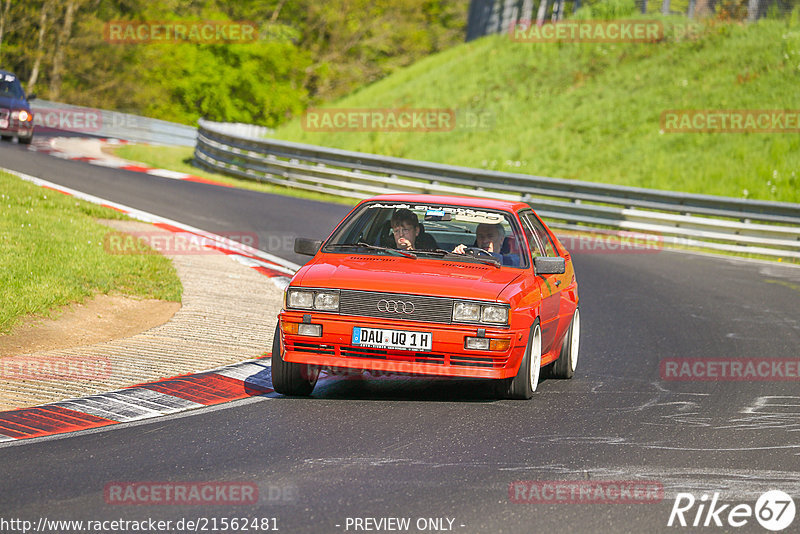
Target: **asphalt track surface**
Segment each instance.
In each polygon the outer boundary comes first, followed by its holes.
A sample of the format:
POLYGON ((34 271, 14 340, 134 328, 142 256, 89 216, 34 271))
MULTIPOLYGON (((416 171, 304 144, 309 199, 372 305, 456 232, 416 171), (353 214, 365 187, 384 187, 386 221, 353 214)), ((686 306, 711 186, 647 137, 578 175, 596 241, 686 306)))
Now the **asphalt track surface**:
MULTIPOLYGON (((259 397, 146 422, 119 425, 111 429, 18 443, 0 448, 0 519, 129 520, 157 519, 174 521, 222 518, 276 518, 280 533, 357 532, 351 518, 411 518, 409 532, 444 532, 418 529, 418 518, 449 518, 455 533, 597 532, 768 532, 752 517, 739 529, 726 524, 729 507, 719 516, 724 526, 698 529, 667 525, 677 492, 691 492, 697 499, 719 493, 719 503, 755 505, 757 498, 767 490, 783 490, 800 506, 800 389, 797 381, 668 381, 661 378, 660 361, 672 357, 798 359, 800 332, 800 268, 663 251, 649 254, 574 254, 583 323, 579 366, 574 380, 542 380, 532 401, 494 400, 484 382, 470 380, 366 379, 326 378, 319 383, 312 398, 259 397), (107 483, 124 482, 250 482, 259 485, 260 500, 254 505, 185 506, 109 505, 103 497, 107 483), (608 503, 548 504, 510 501, 508 488, 514 481, 656 481, 666 492, 662 501, 633 504, 608 503)), ((254 232, 266 237, 283 233, 324 238, 348 207, 168 179, 60 160, 6 143, 0 144, 0 165, 214 232, 254 232)), ((684 515, 690 525, 699 509, 697 504, 684 515)), ((800 516, 783 532, 800 531, 800 516)), ((303 257, 267 250, 300 263, 303 257)))

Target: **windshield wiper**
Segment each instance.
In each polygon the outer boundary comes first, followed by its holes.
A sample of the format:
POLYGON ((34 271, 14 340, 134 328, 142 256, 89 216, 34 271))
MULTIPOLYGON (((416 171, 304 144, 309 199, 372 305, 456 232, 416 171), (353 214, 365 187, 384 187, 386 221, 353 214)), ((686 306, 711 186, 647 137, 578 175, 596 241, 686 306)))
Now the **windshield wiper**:
POLYGON ((386 252, 395 255, 415 259, 417 258, 416 254, 412 252, 373 245, 363 242, 356 243, 349 243, 331 244, 330 247, 341 248, 365 248, 371 250, 376 250, 386 252))
POLYGON ((458 258, 462 258, 470 260, 475 260, 488 265, 493 265, 496 267, 500 267, 500 262, 494 258, 476 256, 468 254, 460 254, 442 249, 436 249, 434 250, 417 250, 418 253, 439 255, 443 257, 458 258))

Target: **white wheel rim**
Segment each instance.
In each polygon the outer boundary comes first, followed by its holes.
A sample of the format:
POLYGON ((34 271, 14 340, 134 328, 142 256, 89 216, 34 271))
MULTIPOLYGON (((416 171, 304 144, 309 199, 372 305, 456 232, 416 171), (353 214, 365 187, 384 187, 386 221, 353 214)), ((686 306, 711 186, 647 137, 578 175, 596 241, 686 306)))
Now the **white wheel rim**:
POLYGON ((541 334, 539 324, 535 328, 531 345, 530 364, 530 369, 529 378, 531 391, 536 391, 538 383, 541 365, 541 334))
POLYGON ((580 316, 579 311, 577 307, 573 318, 572 331, 570 343, 570 362, 572 372, 576 370, 579 353, 580 323, 580 316))

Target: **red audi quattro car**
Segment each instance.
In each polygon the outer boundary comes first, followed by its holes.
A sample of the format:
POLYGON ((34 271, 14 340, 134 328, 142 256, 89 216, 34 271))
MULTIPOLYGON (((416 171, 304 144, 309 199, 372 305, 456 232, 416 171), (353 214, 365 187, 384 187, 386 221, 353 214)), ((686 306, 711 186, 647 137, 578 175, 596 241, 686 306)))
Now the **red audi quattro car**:
POLYGON ((527 203, 447 196, 397 194, 374 197, 360 202, 324 242, 297 238, 295 252, 315 256, 294 275, 286 291, 275 334, 272 355, 272 380, 275 391, 289 395, 310 395, 322 368, 341 368, 371 372, 494 379, 503 398, 529 399, 536 389, 542 367, 547 365, 551 377, 572 378, 578 359, 580 328, 577 285, 570 254, 527 203))

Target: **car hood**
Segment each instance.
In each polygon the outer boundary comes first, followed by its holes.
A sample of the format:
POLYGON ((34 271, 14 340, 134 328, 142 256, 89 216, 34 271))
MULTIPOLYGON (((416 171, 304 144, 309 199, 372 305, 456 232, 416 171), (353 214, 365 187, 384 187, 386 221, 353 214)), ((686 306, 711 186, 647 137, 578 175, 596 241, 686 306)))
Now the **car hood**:
POLYGON ((293 286, 334 288, 475 299, 480 300, 496 300, 502 290, 522 274, 523 270, 509 267, 499 268, 478 263, 417 258, 412 259, 374 255, 326 254, 300 269, 292 281, 293 286))
POLYGON ((30 112, 30 107, 28 103, 24 100, 4 96, 0 96, 0 108, 13 109, 24 109, 30 112))

